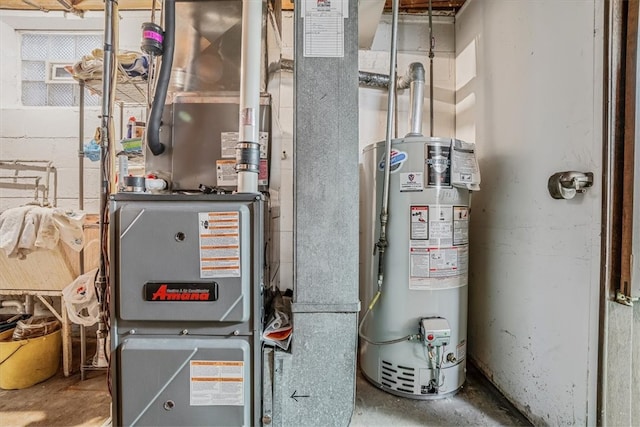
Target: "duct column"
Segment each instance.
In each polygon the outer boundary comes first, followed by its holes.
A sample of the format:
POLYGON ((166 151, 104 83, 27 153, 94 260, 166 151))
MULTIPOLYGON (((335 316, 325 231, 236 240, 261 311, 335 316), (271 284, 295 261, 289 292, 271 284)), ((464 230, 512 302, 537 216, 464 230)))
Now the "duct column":
POLYGON ((308 4, 303 15, 299 9, 295 15, 294 124, 294 299, 292 308, 295 330, 290 353, 277 352, 275 362, 274 425, 291 426, 348 426, 354 408, 355 390, 358 300, 358 213, 359 209, 358 88, 358 0, 331 0, 332 14, 327 14, 321 9, 327 5, 308 4), (324 41, 327 34, 310 31, 318 24, 332 24, 328 28, 335 28, 333 45, 324 41))
POLYGON ((262 0, 243 0, 242 21, 242 40, 241 63, 239 128, 238 144, 236 146, 236 169, 238 173, 238 193, 253 193, 258 192, 259 159, 259 148, 258 119, 260 96, 261 44, 262 22, 262 10, 263 4, 262 0))

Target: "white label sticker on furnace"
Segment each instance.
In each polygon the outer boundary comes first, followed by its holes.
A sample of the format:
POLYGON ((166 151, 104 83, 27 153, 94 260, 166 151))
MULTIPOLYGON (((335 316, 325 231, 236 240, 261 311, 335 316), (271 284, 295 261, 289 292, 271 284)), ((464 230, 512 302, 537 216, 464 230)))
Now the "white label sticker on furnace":
POLYGON ((240 277, 240 217, 239 212, 206 212, 198 214, 199 225, 200 267, 200 278, 209 278, 240 277))
POLYGON ((429 219, 430 237, 430 241, 439 240, 439 246, 447 246, 452 244, 453 236, 453 206, 447 206, 431 205, 429 219))
POLYGON ((406 192, 423 191, 424 187, 423 172, 410 172, 408 173, 400 173, 400 192, 406 192))
MULTIPOLYGON (((239 132, 221 132, 221 158, 236 158, 236 145, 238 141, 239 132)), ((260 156, 261 159, 267 159, 268 145, 269 132, 259 132, 260 156)))
POLYGON ((235 160, 216 160, 216 166, 217 180, 216 182, 217 186, 237 186, 237 174, 235 168, 236 164, 235 160))
POLYGON ((244 399, 244 362, 240 361, 224 361, 192 360, 190 363, 190 406, 242 406, 245 404, 244 399))

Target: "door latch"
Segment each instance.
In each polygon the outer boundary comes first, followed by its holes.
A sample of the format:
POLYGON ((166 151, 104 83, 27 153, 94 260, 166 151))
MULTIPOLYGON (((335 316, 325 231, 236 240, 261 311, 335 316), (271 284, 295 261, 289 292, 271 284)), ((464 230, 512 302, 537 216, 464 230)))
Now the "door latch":
POLYGON ((593 173, 587 172, 566 171, 557 173, 551 176, 548 181, 548 189, 551 196, 555 199, 573 199, 577 193, 584 193, 588 187, 593 186, 593 173))

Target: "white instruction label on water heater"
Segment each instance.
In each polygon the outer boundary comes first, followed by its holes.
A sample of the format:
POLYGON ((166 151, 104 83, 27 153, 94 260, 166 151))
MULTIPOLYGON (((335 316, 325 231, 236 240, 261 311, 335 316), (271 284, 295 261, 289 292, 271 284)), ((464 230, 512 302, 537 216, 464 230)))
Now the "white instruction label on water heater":
POLYGON ((462 286, 466 283, 466 279, 468 267, 468 246, 437 248, 427 248, 422 246, 420 241, 412 241, 410 247, 410 266, 409 289, 414 290, 427 290, 451 288, 462 286))
POLYGON ((469 208, 465 206, 455 206, 453 209, 454 228, 453 235, 453 244, 458 245, 469 244, 469 208))
POLYGON ((430 240, 438 246, 448 246, 453 244, 453 206, 430 205, 429 223, 430 233, 430 240))
POLYGON ((466 340, 462 340, 458 345, 456 348, 456 357, 458 361, 463 361, 466 357, 466 350, 467 346, 466 344, 466 340))
POLYGON ((200 360, 192 360, 190 363, 190 406, 244 406, 244 362, 240 361, 222 361, 200 360))
POLYGON ((202 212, 198 214, 199 228, 199 234, 200 278, 209 278, 240 277, 240 217, 238 211, 232 212, 202 212))
POLYGON ((429 273, 430 277, 445 277, 455 275, 457 275, 458 265, 458 252, 456 248, 449 248, 433 249, 433 248, 429 250, 429 273))
POLYGON ((435 204, 419 206, 411 205, 409 252, 409 290, 428 290, 453 288, 465 285, 468 268, 468 234, 469 208, 465 206, 458 206, 435 204))
POLYGON ((410 211, 411 218, 410 221, 410 240, 429 240, 429 206, 411 206, 410 211))
POLYGON ((406 173, 400 173, 400 192, 405 192, 424 191, 424 181, 422 172, 410 172, 406 173))

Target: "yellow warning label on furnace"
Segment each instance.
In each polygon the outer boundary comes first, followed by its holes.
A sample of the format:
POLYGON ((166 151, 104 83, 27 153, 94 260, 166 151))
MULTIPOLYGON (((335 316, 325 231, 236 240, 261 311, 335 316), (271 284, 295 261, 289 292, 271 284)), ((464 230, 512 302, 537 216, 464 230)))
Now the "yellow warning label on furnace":
POLYGON ((238 211, 233 212, 209 212, 199 213, 199 232, 200 278, 240 277, 240 216, 238 211))

